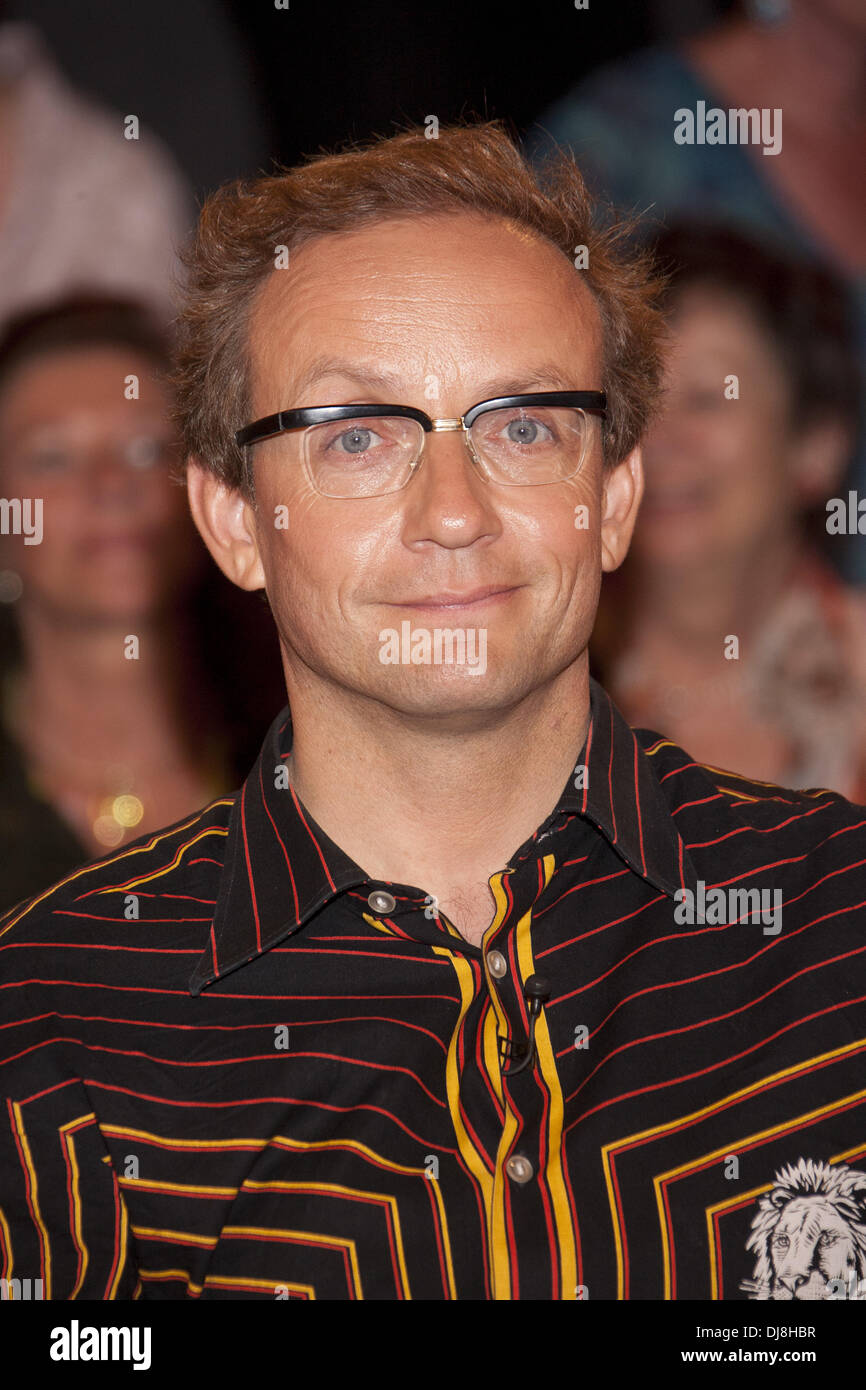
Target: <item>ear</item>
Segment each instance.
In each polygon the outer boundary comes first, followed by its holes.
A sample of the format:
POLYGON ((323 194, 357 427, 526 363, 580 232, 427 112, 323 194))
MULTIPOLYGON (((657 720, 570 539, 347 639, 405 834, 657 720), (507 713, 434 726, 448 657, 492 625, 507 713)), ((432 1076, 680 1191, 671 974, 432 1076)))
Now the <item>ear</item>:
POLYGON ((627 457, 612 468, 605 468, 602 481, 602 518, 601 531, 602 569, 606 572, 616 571, 622 563, 628 551, 644 490, 644 474, 641 448, 637 445, 627 457))
POLYGON ((193 521, 216 564, 231 581, 244 590, 259 590, 265 587, 264 573, 258 548, 255 508, 239 491, 225 484, 194 455, 187 459, 187 492, 193 521))
POLYGON ((841 483, 854 446, 854 435, 851 428, 836 418, 828 418, 806 429, 791 447, 792 477, 796 493, 801 505, 808 506, 824 502, 836 493, 841 483))

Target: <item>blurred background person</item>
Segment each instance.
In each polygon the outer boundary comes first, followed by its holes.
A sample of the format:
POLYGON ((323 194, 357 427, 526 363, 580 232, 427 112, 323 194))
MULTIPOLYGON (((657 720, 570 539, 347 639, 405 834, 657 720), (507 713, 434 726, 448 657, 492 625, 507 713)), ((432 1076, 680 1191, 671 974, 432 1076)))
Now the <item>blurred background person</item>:
POLYGON ((666 295, 673 342, 663 413, 645 440, 646 490, 628 560, 606 583, 593 657, 601 678, 631 724, 664 731, 701 761, 792 787, 827 786, 856 801, 866 801, 866 595, 842 582, 826 558, 839 539, 828 532, 827 502, 839 492, 858 414, 858 377, 849 307, 844 287, 811 262, 787 258, 731 229, 689 224, 670 227, 657 244, 658 265, 670 275, 666 295))
MULTIPOLYGON (((862 170, 866 140, 866 7, 861 0, 743 0, 730 14, 693 35, 657 42, 595 70, 544 111, 528 142, 539 160, 551 139, 572 149, 590 186, 622 209, 664 219, 696 215, 735 224, 763 239, 823 261, 845 281, 856 308, 861 375, 866 367, 866 211, 862 170), (696 113, 699 101, 710 108, 782 111, 781 150, 767 155, 760 144, 675 143, 675 112, 684 109, 696 113)), ((834 559, 854 582, 866 585, 866 545, 860 540, 839 547, 834 559)), ((850 461, 848 485, 866 497, 866 430, 861 412, 858 443, 850 461)))
POLYGON ((278 655, 261 601, 237 605, 237 592, 217 574, 191 522, 185 491, 170 476, 177 457, 166 386, 168 343, 148 311, 135 303, 96 296, 71 298, 11 322, 0 340, 0 494, 5 499, 42 499, 42 541, 28 544, 24 534, 0 534, 0 910, 48 885, 77 865, 201 807, 240 783, 271 718, 280 683, 278 655))
POLYGON ((137 138, 126 138, 125 113, 108 111, 75 90, 64 77, 36 28, 24 22, 0 24, 0 322, 18 311, 85 285, 144 299, 169 319, 175 311, 175 278, 178 272, 177 244, 187 234, 196 215, 191 190, 167 147, 152 133, 142 115, 137 138))

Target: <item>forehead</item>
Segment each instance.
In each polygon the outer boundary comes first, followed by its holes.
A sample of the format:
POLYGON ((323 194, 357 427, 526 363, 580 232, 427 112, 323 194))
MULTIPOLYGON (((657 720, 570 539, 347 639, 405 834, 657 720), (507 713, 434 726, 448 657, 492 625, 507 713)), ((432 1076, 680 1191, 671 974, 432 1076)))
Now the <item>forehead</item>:
POLYGON ((115 407, 117 414, 131 414, 122 391, 118 391, 118 383, 131 373, 137 375, 140 398, 164 398, 165 390, 158 377, 156 363, 146 354, 131 346, 108 342, 60 345, 38 350, 14 364, 0 379, 0 416, 59 415, 83 404, 99 403, 101 409, 115 407))
POLYGON ((288 268, 273 271, 259 291, 250 315, 249 342, 254 394, 258 398, 279 383, 301 383, 311 365, 332 358, 367 365, 422 385, 431 372, 445 384, 529 370, 538 362, 558 361, 577 389, 600 386, 601 330, 595 299, 567 258, 553 245, 514 223, 470 213, 392 219, 348 233, 323 235, 293 251, 288 268))

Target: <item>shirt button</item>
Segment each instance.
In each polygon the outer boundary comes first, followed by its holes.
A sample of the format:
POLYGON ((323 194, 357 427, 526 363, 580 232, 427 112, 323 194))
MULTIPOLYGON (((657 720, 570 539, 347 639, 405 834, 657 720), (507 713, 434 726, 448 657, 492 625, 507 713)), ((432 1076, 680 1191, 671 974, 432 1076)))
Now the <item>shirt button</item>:
POLYGON ((533 1176, 533 1166, 529 1160, 520 1155, 514 1155, 507 1160, 505 1167, 508 1176, 514 1181, 522 1184, 528 1182, 533 1176))
POLYGON ((396 906, 396 899, 390 894, 384 891, 376 890, 371 893, 368 898, 368 906, 375 912, 381 914, 389 914, 393 912, 396 906))
POLYGON ((499 979, 504 977, 507 973, 507 962, 505 956, 497 950, 492 950, 487 953, 486 960, 489 972, 495 978, 499 979))

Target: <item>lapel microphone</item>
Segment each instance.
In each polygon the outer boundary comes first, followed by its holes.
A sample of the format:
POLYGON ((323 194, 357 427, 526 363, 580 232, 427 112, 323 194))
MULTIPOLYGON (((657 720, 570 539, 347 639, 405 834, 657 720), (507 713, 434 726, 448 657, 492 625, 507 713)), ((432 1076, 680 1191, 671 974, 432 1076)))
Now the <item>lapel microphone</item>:
POLYGON ((550 998, 551 988, 546 978, 534 973, 526 981, 523 988, 524 995, 528 1008, 529 1019, 528 1040, 526 1044, 512 1042, 507 1039, 500 1039, 500 1046, 504 1059, 525 1053, 522 1061, 506 1070, 502 1074, 509 1077, 518 1074, 531 1064, 535 1051, 535 1024, 542 1007, 550 998))

